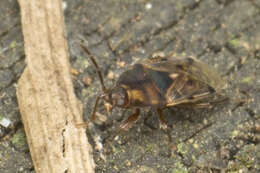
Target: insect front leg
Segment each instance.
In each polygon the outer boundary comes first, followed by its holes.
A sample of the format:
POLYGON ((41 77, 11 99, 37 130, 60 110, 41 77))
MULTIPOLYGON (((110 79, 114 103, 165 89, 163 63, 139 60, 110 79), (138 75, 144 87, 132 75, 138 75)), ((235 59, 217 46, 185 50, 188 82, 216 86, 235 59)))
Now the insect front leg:
POLYGON ((120 126, 120 129, 125 131, 129 130, 138 119, 140 113, 140 109, 138 108, 136 108, 135 113, 131 114, 126 120, 124 120, 120 126))

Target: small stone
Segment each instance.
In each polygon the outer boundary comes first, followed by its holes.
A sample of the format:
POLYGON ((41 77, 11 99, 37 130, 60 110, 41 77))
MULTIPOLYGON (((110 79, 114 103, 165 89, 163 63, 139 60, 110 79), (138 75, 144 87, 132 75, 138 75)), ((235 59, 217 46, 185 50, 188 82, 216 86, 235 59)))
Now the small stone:
POLYGON ((194 143, 193 146, 196 150, 197 149, 199 148, 199 145, 196 143, 194 143))
POLYGON ((80 73, 76 70, 77 69, 72 68, 71 69, 71 73, 76 76, 80 73))
POLYGON ((6 118, 2 118, 1 120, 0 118, 0 125, 1 125, 6 128, 8 128, 11 123, 11 121, 10 120, 6 118))
POLYGON ((65 10, 66 10, 68 5, 66 4, 68 3, 63 1, 62 4, 62 9, 65 10))
POLYGON ((206 125, 208 124, 208 120, 207 119, 203 119, 203 124, 206 125))
POLYGON ((127 163, 127 166, 131 167, 129 166, 131 166, 131 162, 129 160, 127 163))
POLYGON ((145 10, 150 10, 152 8, 152 4, 150 3, 146 3, 145 8, 147 9, 145 10))
POLYGON ((107 76, 109 80, 110 79, 114 79, 114 73, 111 71, 109 71, 107 76))
POLYGON ((84 77, 83 80, 84 84, 89 85, 92 83, 92 79, 89 77, 84 77))
POLYGON ((121 67, 124 67, 125 66, 125 62, 124 61, 120 61, 119 63, 118 61, 118 65, 121 67))

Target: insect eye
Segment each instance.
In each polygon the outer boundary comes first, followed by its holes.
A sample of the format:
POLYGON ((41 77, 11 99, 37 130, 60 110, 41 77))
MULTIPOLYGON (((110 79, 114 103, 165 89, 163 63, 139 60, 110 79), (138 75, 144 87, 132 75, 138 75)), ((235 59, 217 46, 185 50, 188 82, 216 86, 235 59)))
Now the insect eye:
POLYGON ((117 88, 116 91, 115 89, 113 93, 112 91, 111 98, 113 105, 122 106, 124 106, 126 103, 126 93, 124 89, 122 88, 117 88))

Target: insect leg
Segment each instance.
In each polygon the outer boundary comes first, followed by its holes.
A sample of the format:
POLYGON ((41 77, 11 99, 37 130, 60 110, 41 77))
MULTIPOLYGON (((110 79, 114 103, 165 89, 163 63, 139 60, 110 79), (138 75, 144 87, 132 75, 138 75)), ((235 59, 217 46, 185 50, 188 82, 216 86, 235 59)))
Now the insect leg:
POLYGON ((197 101, 205 99, 214 94, 211 94, 210 92, 206 92, 201 94, 196 95, 192 95, 188 97, 186 97, 174 100, 174 102, 167 104, 167 107, 169 107, 181 104, 188 103, 196 103, 197 101))
POLYGON ((218 98, 217 100, 214 100, 210 102, 206 102, 196 103, 195 102, 193 106, 196 108, 212 108, 214 105, 223 103, 230 100, 228 99, 230 98, 222 96, 222 98, 218 98))
POLYGON ((162 109, 158 108, 157 107, 157 111, 159 119, 159 125, 161 129, 166 130, 167 129, 167 125, 165 119, 164 120, 162 109))
POLYGON ((98 105, 99 99, 103 96, 100 95, 98 96, 97 96, 96 100, 92 114, 90 119, 92 120, 90 121, 94 121, 96 117, 95 114, 96 116, 96 110, 98 105))
POLYGON ((120 126, 120 129, 125 131, 129 130, 138 119, 140 113, 140 109, 138 108, 134 111, 136 112, 132 114, 125 120, 124 120, 120 126))
POLYGON ((212 104, 208 102, 209 103, 201 103, 193 104, 192 106, 195 108, 212 108, 212 104))

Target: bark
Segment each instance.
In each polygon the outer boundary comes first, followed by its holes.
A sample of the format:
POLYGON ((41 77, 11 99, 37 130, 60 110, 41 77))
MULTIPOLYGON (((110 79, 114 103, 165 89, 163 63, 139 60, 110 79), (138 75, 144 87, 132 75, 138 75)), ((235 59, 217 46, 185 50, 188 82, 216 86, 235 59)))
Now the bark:
POLYGON ((81 105, 76 98, 73 89, 73 85, 70 73, 69 55, 65 36, 63 11, 61 7, 61 0, 19 0, 21 10, 22 24, 24 39, 27 66, 18 82, 17 94, 19 106, 34 166, 37 173, 65 173, 63 172, 78 173, 84 172, 93 173, 95 167, 92 155, 92 151, 85 133, 85 129, 76 127, 76 123, 82 123, 82 109, 81 105))

